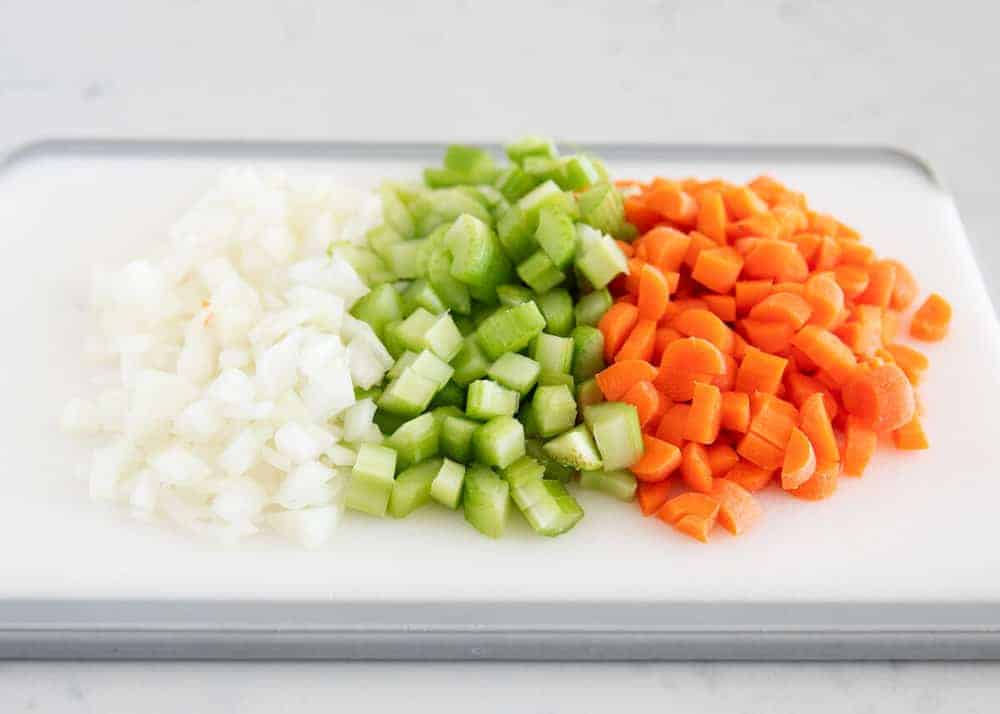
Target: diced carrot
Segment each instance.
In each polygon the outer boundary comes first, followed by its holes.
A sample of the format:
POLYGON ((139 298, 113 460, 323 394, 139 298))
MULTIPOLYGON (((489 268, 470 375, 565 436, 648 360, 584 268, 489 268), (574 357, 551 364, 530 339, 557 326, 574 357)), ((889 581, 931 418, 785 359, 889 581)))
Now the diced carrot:
POLYGON ((834 334, 829 331, 814 325, 806 325, 796 334, 791 343, 801 350, 823 370, 827 372, 835 379, 838 384, 843 384, 853 376, 856 366, 856 360, 850 349, 834 334))
POLYGON ((758 466, 745 460, 741 460, 734 466, 730 470, 724 478, 738 484, 746 490, 750 492, 755 492, 764 488, 771 480, 774 473, 774 469, 765 469, 758 466))
POLYGON ((723 392, 722 397, 722 408, 721 423, 723 428, 736 432, 743 433, 748 430, 750 421, 750 401, 749 394, 738 392, 723 392))
POLYGON ((780 322, 767 322, 747 318, 739 322, 739 327, 750 344, 768 353, 783 353, 787 351, 795 334, 795 330, 791 325, 780 322))
POLYGON ((901 427, 911 420, 915 414, 915 401, 912 386, 903 371, 896 364, 885 364, 868 371, 858 370, 854 377, 843 385, 841 396, 845 409, 863 423, 878 432, 892 431, 901 427))
POLYGON ((638 257, 627 259, 628 272, 625 277, 625 286, 628 293, 637 298, 641 278, 642 268, 645 264, 644 260, 638 257))
POLYGON ((843 265, 865 266, 874 261, 874 252, 872 248, 855 240, 840 240, 841 251, 840 262, 843 265))
POLYGON ((680 468, 682 478, 687 486, 696 491, 707 493, 711 488, 713 480, 711 468, 705 448, 700 443, 688 442, 683 446, 680 468))
POLYGON ((693 269, 697 263, 700 253, 704 250, 716 249, 720 246, 713 240, 707 236, 697 231, 693 231, 689 234, 690 238, 689 246, 685 256, 684 263, 689 269, 693 269))
POLYGON ((636 407, 640 425, 643 429, 660 411, 663 398, 650 381, 643 380, 635 383, 619 398, 623 402, 631 404, 636 407))
POLYGON ((728 223, 726 227, 727 239, 737 239, 747 237, 781 238, 785 232, 784 227, 773 213, 768 212, 758 214, 733 222, 728 223))
POLYGON ((644 450, 643 455, 638 461, 631 465, 630 469, 637 479, 647 482, 661 481, 667 478, 682 462, 681 450, 673 444, 651 436, 643 434, 644 450))
POLYGON ((773 177, 762 175, 750 181, 747 185, 750 189, 771 206, 776 204, 790 193, 787 188, 773 177))
POLYGON ((646 319, 639 319, 627 338, 613 358, 615 362, 638 360, 648 361, 652 359, 654 348, 656 325, 654 321, 646 319))
POLYGON ((724 358, 726 362, 726 370, 722 375, 712 376, 711 383, 723 392, 731 391, 735 383, 736 374, 738 369, 738 363, 731 355, 725 354, 724 358))
POLYGON ((717 293, 724 294, 731 291, 739 276, 744 264, 744 259, 736 250, 728 246, 702 249, 698 254, 691 275, 694 280, 717 293))
POLYGON ((686 427, 687 418, 690 410, 690 404, 674 404, 667 409, 657 428, 656 437, 678 447, 682 447, 684 443, 684 439, 683 435, 686 427))
POLYGON ((716 440, 721 424, 722 399, 720 390, 714 385, 698 382, 694 384, 691 406, 685 426, 684 436, 686 440, 706 445, 711 444, 716 440))
POLYGON ((837 227, 837 220, 831 215, 814 211, 809 211, 807 215, 808 217, 808 228, 816 233, 828 235, 836 235, 837 227))
POLYGON ((734 296, 736 304, 736 311, 738 315, 747 315, 753 307, 765 298, 772 293, 773 280, 740 280, 735 283, 734 288, 734 296))
POLYGON ((710 190, 702 193, 699 198, 699 207, 696 224, 697 230, 720 244, 726 242, 726 232, 727 214, 722 195, 719 191, 710 190))
POLYGON ((771 444, 781 450, 785 450, 792 431, 795 427, 798 420, 798 410, 790 403, 781 399, 774 395, 756 391, 751 397, 751 418, 749 432, 763 438, 771 444))
POLYGON ((936 293, 932 293, 918 309, 914 315, 910 327, 910 334, 915 338, 926 341, 939 341, 947 335, 948 329, 952 314, 952 307, 943 297, 936 293))
POLYGON ((677 184, 664 182, 665 183, 653 187, 646 195, 646 205, 651 209, 671 221, 686 225, 693 225, 697 217, 698 207, 694 199, 677 184))
POLYGON ((882 347, 882 309, 872 305, 856 305, 852 311, 852 318, 834 332, 856 355, 870 356, 882 347))
POLYGON ((671 327, 658 327, 655 336, 652 361, 657 364, 661 361, 663 353, 669 343, 682 337, 680 333, 671 327))
POLYGON ((836 280, 833 273, 827 272, 822 272, 813 275, 807 280, 804 287, 803 296, 813 310, 808 322, 820 327, 829 328, 840 313, 844 308, 844 294, 843 290, 836 280))
POLYGON ((776 393, 789 360, 765 352, 754 347, 748 347, 736 375, 735 390, 749 394, 757 391, 769 393, 776 393))
POLYGON ((789 491, 792 495, 804 500, 821 500, 829 497, 835 492, 841 467, 839 462, 818 462, 812 476, 799 487, 789 491))
POLYGON ((723 321, 733 322, 737 317, 735 298, 731 295, 722 295, 704 294, 701 299, 707 304, 709 310, 723 321))
POLYGON ((665 502, 656 514, 660 519, 671 524, 675 523, 684 516, 693 515, 713 519, 717 516, 719 507, 718 501, 704 493, 698 492, 685 492, 665 502))
POLYGON ((913 386, 918 385, 923 374, 929 366, 929 360, 925 355, 917 350, 906 345, 891 343, 884 348, 893 356, 895 362, 904 372, 913 386))
POLYGON ((899 329, 899 313, 892 309, 883 309, 881 317, 881 330, 883 343, 887 344, 895 340, 898 335, 899 329))
POLYGON ((745 257, 743 273, 747 278, 758 279, 770 278, 779 281, 803 282, 808 277, 809 269, 805 260, 799 252, 794 243, 777 239, 759 239, 753 248, 745 257))
POLYGON ((836 267, 840 261, 842 254, 842 249, 840 243, 830 236, 823 236, 815 255, 811 268, 815 271, 823 271, 830 270, 836 267))
POLYGON ((848 415, 846 421, 844 447, 842 458, 844 469, 844 475, 860 477, 863 473, 874 453, 877 445, 877 433, 854 416, 848 415))
POLYGON ((824 393, 816 392, 805 399, 799 411, 801 430, 810 441, 815 451, 817 459, 824 462, 840 460, 840 454, 831 419, 825 406, 824 393))
POLYGON ((673 401, 688 401, 693 397, 694 381, 710 382, 712 376, 723 374, 727 368, 722 352, 709 341, 694 336, 672 341, 665 349, 658 376, 654 383, 673 401))
POLYGON ((784 454, 782 449, 755 433, 749 432, 742 437, 737 446, 737 452, 741 457, 765 470, 774 471, 782 466, 784 454))
POLYGON ((604 337, 604 354, 606 362, 611 362, 634 327, 639 318, 637 307, 620 301, 612 305, 604 314, 598 322, 598 327, 604 337))
POLYGON ((790 236, 788 239, 795 244, 799 251, 810 266, 814 265, 814 258, 819 247, 822 241, 822 236, 814 233, 797 233, 790 236))
POLYGON ((718 523, 735 536, 744 533, 758 521, 762 515, 762 507, 749 491, 735 481, 726 479, 719 479, 714 482, 709 495, 719 501, 718 523))
POLYGON ((595 379, 604 397, 609 401, 617 401, 623 396, 637 383, 643 381, 653 381, 658 373, 654 366, 644 360, 626 360, 614 363, 595 375, 595 379))
POLYGON ((869 283, 869 273, 862 267, 854 265, 840 265, 835 268, 834 273, 835 280, 841 288, 846 298, 852 300, 865 292, 869 283))
POLYGON ((734 333, 722 320, 711 311, 703 309, 689 309, 681 313, 672 321, 671 326, 681 334, 690 337, 698 337, 709 341, 725 354, 729 354, 733 351, 734 341, 734 333))
POLYGON ((819 381, 812 377, 798 372, 786 372, 784 382, 789 399, 801 410, 806 400, 814 394, 818 393, 822 395, 824 406, 831 420, 836 416, 838 408, 837 400, 819 381))
POLYGON ((665 272, 677 272, 683 263, 692 239, 686 234, 675 229, 663 226, 659 226, 646 233, 642 239, 647 248, 648 260, 665 272))
POLYGON ((919 416, 914 416, 910 421, 893 432, 893 436, 896 447, 901 450, 923 450, 929 448, 929 444, 924 431, 919 416))
POLYGON ((709 539, 709 534, 716 520, 696 515, 687 515, 682 517, 673 525, 675 529, 703 543, 707 543, 709 539))
POLYGON ((614 241, 618 247, 627 258, 632 258, 635 254, 635 249, 632 244, 619 240, 614 241))
POLYGON ((714 478, 723 478, 739 461, 739 457, 735 450, 727 444, 718 442, 706 447, 707 457, 711 472, 714 478))
POLYGON ((660 219, 659 213, 653 210, 647 206, 644 196, 635 195, 624 198, 624 206, 626 219, 641 232, 645 232, 652 228, 660 219))
POLYGON ((646 319, 655 322, 661 318, 669 301, 670 288, 666 278, 662 271, 656 266, 648 263, 642 266, 640 274, 637 306, 640 319, 646 319))
POLYGON ((895 280, 889 305, 895 310, 904 311, 909 308, 916 299, 919 292, 919 286, 911 271, 901 262, 894 260, 887 260, 883 261, 893 266, 895 270, 895 280))
POLYGON ((671 488, 671 484, 669 479, 655 482, 649 482, 639 481, 636 493, 638 503, 644 516, 648 516, 659 510, 668 499, 671 488))
POLYGON ((894 292, 896 273, 895 265, 890 261, 875 261, 868 267, 869 277, 868 286, 864 292, 855 299, 859 302, 870 305, 875 305, 881 308, 885 308, 889 306, 894 292))
POLYGON ((723 197, 728 216, 733 220, 741 220, 753 215, 764 213, 768 210, 767 203, 749 188, 744 186, 735 186, 724 192, 723 197))
POLYGON ((766 322, 778 322, 788 324, 795 330, 801 328, 809 319, 813 310, 804 298, 789 292, 774 292, 752 308, 749 314, 750 319, 766 322))
POLYGON ((811 478, 816 468, 816 456, 813 446, 805 434, 799 428, 793 428, 786 449, 781 474, 781 484, 783 489, 791 490, 799 487, 811 478))

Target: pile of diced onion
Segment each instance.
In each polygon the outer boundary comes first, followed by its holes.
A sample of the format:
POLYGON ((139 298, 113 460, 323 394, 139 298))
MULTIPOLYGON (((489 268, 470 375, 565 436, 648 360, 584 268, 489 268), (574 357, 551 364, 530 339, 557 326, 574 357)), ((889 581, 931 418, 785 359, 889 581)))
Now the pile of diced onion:
POLYGON ((269 528, 305 546, 317 546, 328 539, 343 512, 341 495, 356 454, 351 446, 383 438, 372 420, 376 407, 370 399, 356 400, 355 389, 378 384, 393 360, 369 326, 347 312, 369 290, 350 264, 337 255, 336 245, 361 242, 368 229, 381 222, 381 203, 375 193, 342 187, 327 179, 258 174, 248 169, 225 172, 216 186, 170 229, 167 253, 158 259, 141 259, 94 278, 93 304, 100 327, 84 351, 115 369, 115 383, 92 400, 74 399, 63 413, 63 426, 74 433, 95 435, 97 441, 88 478, 92 498, 120 503, 139 518, 165 517, 185 529, 230 541, 269 528))

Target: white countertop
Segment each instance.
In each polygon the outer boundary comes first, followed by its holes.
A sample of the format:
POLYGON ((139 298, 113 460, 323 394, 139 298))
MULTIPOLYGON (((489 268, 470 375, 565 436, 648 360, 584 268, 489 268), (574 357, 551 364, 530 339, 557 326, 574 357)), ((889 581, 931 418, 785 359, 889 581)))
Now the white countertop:
MULTIPOLYGON (((1000 297, 1000 250, 994 246, 997 165, 1000 161, 999 52, 994 37, 999 12, 973 0, 949 3, 945 22, 938 5, 906 2, 816 4, 800 3, 634 2, 627 12, 613 12, 614 3, 509 3, 373 2, 347 10, 329 2, 130 3, 94 0, 86 3, 0 3, 0 152, 34 138, 58 136, 308 139, 503 139, 529 130, 578 141, 870 143, 901 146, 927 158, 953 191, 996 302, 1000 297)), ((1000 689, 1000 664, 343 664, 206 664, 0 663, 0 711, 89 712, 229 711, 270 712, 292 703, 303 713, 351 703, 370 711, 389 711, 427 697, 442 711, 594 711, 620 708, 623 699, 679 711, 801 711, 804 700, 815 713, 876 710, 883 712, 995 711, 1000 689)))

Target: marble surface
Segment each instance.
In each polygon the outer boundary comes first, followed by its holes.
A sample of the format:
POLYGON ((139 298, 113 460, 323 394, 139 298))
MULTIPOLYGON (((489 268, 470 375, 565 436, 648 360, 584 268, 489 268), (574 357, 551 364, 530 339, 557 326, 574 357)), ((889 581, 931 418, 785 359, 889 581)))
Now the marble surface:
MULTIPOLYGON (((901 1, 824 3, 789 0, 749 3, 702 1, 614 2, 366 2, 362 8, 340 3, 175 0, 171 2, 0 0, 0 152, 32 139, 50 136, 337 139, 499 139, 531 130, 579 141, 869 143, 902 146, 927 158, 954 193, 996 302, 1000 295, 1000 251, 995 246, 1000 110, 996 6, 974 0, 958 0, 946 6, 901 1)), ((134 664, 0 662, 0 712, 274 711, 293 703, 300 712, 327 710, 331 703, 387 711, 425 701, 442 711, 608 711, 627 700, 685 711, 801 711, 805 701, 813 712, 902 712, 995 711, 1000 694, 1000 666, 991 664, 722 664, 566 665, 545 664, 134 664)))

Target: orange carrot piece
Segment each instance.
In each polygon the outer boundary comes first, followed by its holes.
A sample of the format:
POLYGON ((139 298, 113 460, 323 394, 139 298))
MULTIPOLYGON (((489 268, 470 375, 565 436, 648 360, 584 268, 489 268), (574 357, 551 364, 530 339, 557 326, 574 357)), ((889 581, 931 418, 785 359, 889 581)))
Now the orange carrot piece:
POLYGON ((671 326, 681 334, 690 337, 698 337, 709 341, 725 354, 732 354, 734 343, 734 333, 722 320, 711 311, 703 309, 689 309, 681 313, 672 321, 671 326))
POLYGON ((799 411, 800 423, 800 428, 812 445, 818 461, 827 462, 840 460, 840 454, 831 419, 825 405, 824 394, 820 392, 816 392, 805 399, 799 411))
POLYGON ((782 467, 784 457, 783 450, 758 434, 750 432, 742 437, 736 448, 738 455, 757 466, 770 472, 782 467))
POLYGON ((680 469, 682 478, 687 486, 696 491, 706 493, 711 489, 713 478, 711 468, 705 448, 700 444, 688 441, 681 450, 682 455, 680 469))
POLYGON ((759 520, 762 515, 762 507, 749 491, 734 480, 719 479, 714 482, 709 495, 719 501, 718 523, 731 533, 735 535, 743 534, 759 520))
POLYGON ((773 394, 777 391, 788 363, 787 359, 768 353, 754 347, 748 347, 738 369, 734 387, 736 391, 750 394, 756 391, 764 392, 773 394))
POLYGON ((716 293, 724 294, 730 292, 737 281, 744 264, 744 259, 736 250, 728 246, 702 249, 697 255, 691 274, 693 279, 716 293))
POLYGON ((661 361, 663 353, 669 343, 682 337, 681 333, 671 327, 658 327, 655 335, 652 361, 657 364, 661 361))
POLYGON ((749 188, 744 186, 735 186, 724 192, 723 196, 725 207, 730 218, 736 221, 747 218, 753 215, 765 213, 768 209, 767 203, 749 188))
POLYGON ((633 296, 638 296, 640 279, 643 265, 645 265, 645 261, 638 257, 627 259, 628 271, 624 277, 625 286, 628 293, 633 296))
POLYGON ((828 372, 837 384, 843 384, 852 377, 856 368, 856 359, 851 351, 836 335, 829 331, 814 325, 805 325, 795 336, 792 340, 792 344, 803 352, 824 371, 828 372))
POLYGON ((881 260, 875 262, 868 266, 869 278, 868 286, 864 292, 856 298, 858 302, 883 308, 888 307, 893 296, 896 278, 896 269, 892 261, 881 260))
POLYGON ((657 375, 657 369, 648 362, 641 360, 625 360, 614 363, 595 375, 596 383, 607 401, 617 401, 623 396, 637 383, 643 381, 652 381, 657 375))
POLYGON ((643 434, 644 450, 642 457, 629 467, 633 474, 641 481, 650 482, 662 481, 681 465, 682 459, 681 450, 673 444, 651 436, 643 434))
POLYGON ((834 217, 828 214, 814 211, 809 211, 807 215, 808 217, 808 229, 817 233, 828 235, 836 235, 838 223, 834 217))
POLYGON ((722 352, 709 341, 694 336, 672 341, 665 349, 658 376, 654 383, 673 401, 688 401, 693 397, 694 381, 711 381, 711 377, 726 373, 726 364, 722 352))
POLYGON ((686 225, 693 225, 697 217, 698 207, 693 198, 678 185, 672 182, 664 182, 653 187, 646 195, 646 205, 651 209, 670 221, 686 225))
POLYGON ((733 322, 737 316, 735 298, 731 295, 721 295, 705 294, 701 298, 706 304, 711 312, 724 321, 733 322))
POLYGON ((796 331, 802 327, 809 319, 812 313, 810 305, 804 298, 789 292, 774 292, 752 308, 749 314, 749 319, 767 322, 779 322, 789 325, 796 331))
POLYGON ((764 279, 769 278, 779 281, 802 282, 808 277, 809 269, 805 260, 799 252, 794 243, 777 239, 759 239, 751 250, 745 257, 743 269, 743 275, 748 278, 764 279))
POLYGON ((627 258, 632 258, 635 254, 635 249, 632 244, 619 240, 614 241, 618 247, 627 258))
POLYGON ((829 328, 844 308, 844 291, 837 282, 833 273, 829 272, 823 272, 812 275, 805 283, 803 294, 804 299, 808 302, 812 310, 809 322, 820 327, 829 328))
POLYGON ((665 502, 657 514, 660 519, 671 524, 675 523, 684 516, 693 515, 713 519, 718 515, 719 502, 704 493, 698 492, 685 492, 665 502))
POLYGON ((918 416, 914 416, 909 422, 893 432, 894 443, 899 450, 923 450, 929 448, 929 443, 918 416))
POLYGON ((676 404, 667 409, 657 428, 656 437, 661 440, 668 442, 678 447, 682 447, 684 443, 683 435, 686 427, 687 418, 690 410, 690 404, 676 404))
POLYGON ((685 256, 684 263, 689 269, 693 269, 697 263, 700 253, 704 250, 716 249, 720 246, 713 240, 707 236, 697 231, 693 231, 689 234, 690 238, 689 246, 685 256))
POLYGON ((723 478, 739 461, 739 457, 735 450, 727 444, 718 442, 706 447, 707 457, 711 472, 714 478, 723 478))
POLYGON ((736 465, 731 468, 725 479, 736 483, 749 492, 755 492, 764 488, 771 480, 774 473, 774 469, 765 469, 758 466, 745 460, 740 460, 736 465))
POLYGON ((733 431, 743 433, 748 430, 750 421, 750 403, 749 394, 738 392, 724 392, 722 396, 722 406, 721 423, 723 428, 733 431))
POLYGON ((835 492, 840 471, 840 462, 819 462, 812 476, 799 487, 789 491, 792 495, 804 500, 821 500, 829 497, 835 492))
POLYGON ((647 263, 642 266, 640 273, 637 304, 640 319, 650 320, 656 322, 661 318, 669 301, 670 288, 666 277, 658 267, 647 263))
POLYGON ((936 293, 932 293, 918 309, 914 315, 910 327, 910 334, 915 338, 926 341, 939 341, 947 335, 948 329, 952 314, 952 307, 943 297, 936 293))
POLYGON ((905 374, 896 364, 885 364, 868 371, 859 370, 854 377, 843 385, 841 396, 845 409, 852 415, 877 432, 893 431, 903 426, 913 418, 916 408, 913 388, 905 374))
POLYGON ((734 296, 736 304, 736 310, 738 315, 745 315, 758 303, 772 293, 773 280, 740 280, 735 283, 734 288, 734 296))
POLYGON ((711 383, 723 392, 731 391, 735 383, 736 374, 738 367, 738 363, 732 356, 728 354, 724 356, 726 363, 726 370, 724 374, 711 377, 711 383))
POLYGON ((919 292, 919 286, 912 272, 900 261, 892 260, 883 261, 893 266, 895 270, 895 280, 890 301, 890 308, 899 311, 904 311, 910 307, 916 299, 919 292))
POLYGON ((644 196, 638 195, 631 195, 624 198, 624 204, 625 214, 627 221, 636 227, 640 233, 644 233, 652 228, 659 222, 660 218, 659 214, 648 207, 646 204, 644 196))
POLYGON ((659 226, 646 233, 642 239, 647 248, 648 260, 666 273, 678 271, 683 262, 690 246, 691 238, 686 234, 675 229, 664 226, 659 226))
POLYGON ((604 354, 606 362, 611 362, 634 327, 639 318, 637 307, 620 301, 612 305, 604 314, 598 322, 598 327, 604 337, 604 354))
POLYGON ((811 478, 816 468, 816 456, 813 446, 805 434, 799 428, 793 428, 786 449, 781 474, 781 484, 783 489, 791 490, 799 487, 811 478))
POLYGON ((656 416, 660 413, 663 398, 650 381, 643 380, 636 383, 627 390, 620 399, 620 401, 631 404, 636 407, 640 425, 643 429, 656 416))
POLYGON ((714 385, 697 382, 694 385, 691 406, 685 426, 684 436, 686 440, 705 445, 711 444, 717 439, 721 423, 721 407, 722 400, 720 390, 714 385))
POLYGON ((898 336, 899 328, 899 313, 892 309, 883 309, 881 317, 881 329, 883 344, 891 343, 898 336))
POLYGON ((925 355, 917 350, 906 345, 891 343, 884 348, 893 356, 895 362, 904 372, 912 385, 916 386, 929 366, 929 360, 925 355))
POLYGON ((637 501, 644 516, 648 516, 654 513, 660 509, 668 499, 671 487, 669 479, 664 480, 655 482, 647 482, 641 481, 638 483, 636 495, 637 501))
POLYGON ((774 178, 766 175, 760 175, 746 185, 755 193, 767 203, 772 206, 776 204, 790 193, 786 187, 774 178))
POLYGON ((820 235, 813 233, 797 233, 790 236, 788 239, 795 244, 799 251, 810 266, 814 265, 814 258, 818 249, 823 239, 820 235))
POLYGON ((681 517, 673 526, 676 530, 697 540, 703 543, 707 543, 709 539, 709 534, 716 521, 712 519, 692 514, 681 517))
POLYGON ((784 379, 787 397, 801 410, 806 400, 812 395, 817 393, 822 395, 824 406, 830 419, 835 418, 839 407, 837 400, 818 380, 808 375, 797 372, 787 372, 784 379))
POLYGON ((840 262, 843 265, 866 266, 874 261, 874 252, 872 248, 855 240, 840 240, 841 251, 840 262))
POLYGON ((751 418, 749 432, 764 439, 781 450, 785 449, 792 432, 798 421, 798 410, 790 403, 781 399, 774 395, 758 392, 751 396, 751 418))
POLYGON ((853 319, 836 329, 835 334, 857 355, 869 357, 882 347, 882 309, 872 305, 856 305, 852 313, 853 319))
POLYGON ((727 214, 722 195, 719 191, 710 190, 703 192, 699 198, 699 208, 696 223, 697 230, 720 244, 725 243, 726 239, 726 232, 727 214))
POLYGON ((652 359, 654 348, 656 325, 654 321, 640 318, 614 357, 614 362, 637 360, 648 361, 652 359))
POLYGON ((748 342, 755 347, 770 353, 783 353, 787 351, 795 334, 795 330, 791 325, 780 322, 767 322, 746 318, 738 324, 748 342))
POLYGON ((863 473, 874 453, 877 446, 877 433, 854 416, 848 415, 846 422, 844 448, 842 456, 844 467, 844 474, 849 476, 860 477, 863 473))
POLYGON ((832 269, 836 267, 840 261, 843 252, 840 243, 830 236, 823 236, 814 257, 811 267, 816 271, 824 271, 832 269))

